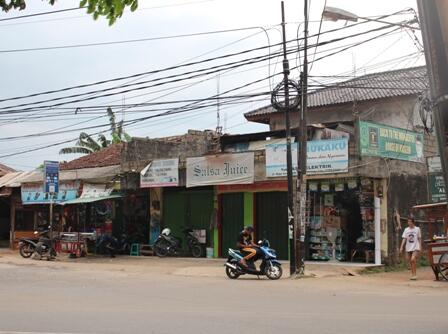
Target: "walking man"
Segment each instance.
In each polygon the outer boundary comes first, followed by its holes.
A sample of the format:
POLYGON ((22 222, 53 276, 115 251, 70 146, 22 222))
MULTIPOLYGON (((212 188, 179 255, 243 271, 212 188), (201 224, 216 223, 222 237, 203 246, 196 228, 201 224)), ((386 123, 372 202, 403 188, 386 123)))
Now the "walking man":
POLYGON ((411 280, 416 280, 417 278, 416 269, 418 256, 422 248, 421 245, 421 231, 419 227, 415 226, 415 222, 413 217, 409 217, 407 222, 409 227, 406 227, 402 235, 401 252, 406 251, 407 259, 411 269, 411 280))

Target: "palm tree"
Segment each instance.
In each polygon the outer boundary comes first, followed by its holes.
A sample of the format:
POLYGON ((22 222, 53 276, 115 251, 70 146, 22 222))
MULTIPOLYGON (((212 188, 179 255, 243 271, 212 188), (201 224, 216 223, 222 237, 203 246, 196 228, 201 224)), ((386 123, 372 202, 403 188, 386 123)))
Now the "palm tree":
POLYGON ((111 108, 107 108, 107 113, 109 117, 110 127, 112 140, 108 140, 104 134, 100 134, 97 140, 93 139, 90 135, 84 132, 80 133, 78 141, 76 142, 76 146, 64 148, 59 151, 59 154, 89 154, 100 150, 112 144, 130 141, 133 138, 123 131, 123 120, 117 124, 115 119, 115 115, 111 108))

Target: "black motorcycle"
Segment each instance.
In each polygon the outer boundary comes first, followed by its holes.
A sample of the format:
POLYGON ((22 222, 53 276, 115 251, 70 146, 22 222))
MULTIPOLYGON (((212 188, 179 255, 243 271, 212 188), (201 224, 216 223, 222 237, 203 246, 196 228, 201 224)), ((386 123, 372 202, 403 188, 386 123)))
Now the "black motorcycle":
POLYGON ((129 255, 130 248, 130 244, 127 235, 123 234, 120 239, 118 239, 108 234, 104 234, 97 240, 96 247, 96 252, 100 254, 106 254, 113 258, 117 254, 125 254, 129 255))
POLYGON ((19 251, 20 255, 24 258, 30 258, 34 253, 36 249, 40 237, 46 233, 47 233, 46 229, 45 231, 34 231, 34 237, 32 238, 20 238, 19 241, 19 251))
MULTIPOLYGON (((171 229, 165 228, 160 234, 154 244, 153 248, 156 255, 160 257, 164 257, 170 255, 177 255, 181 252, 182 248, 182 243, 180 239, 175 237, 171 235, 171 229)), ((200 243, 193 233, 193 229, 184 229, 183 232, 186 239, 189 252, 193 257, 198 258, 203 256, 203 249, 200 243)))
POLYGON ((39 239, 36 245, 35 252, 34 251, 35 258, 39 257, 39 259, 46 257, 48 261, 53 259, 57 256, 56 247, 56 245, 57 241, 58 243, 59 237, 52 237, 50 234, 50 229, 44 231, 42 231, 40 235, 39 239))

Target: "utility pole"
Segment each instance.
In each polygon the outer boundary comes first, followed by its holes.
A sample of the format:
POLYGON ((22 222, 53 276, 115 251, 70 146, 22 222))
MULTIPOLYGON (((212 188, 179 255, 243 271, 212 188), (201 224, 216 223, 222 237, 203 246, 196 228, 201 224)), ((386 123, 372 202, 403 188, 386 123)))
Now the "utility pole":
POLYGON ((304 260, 304 245, 306 226, 306 183, 305 179, 307 168, 307 123, 306 119, 307 107, 307 93, 308 71, 308 1, 304 0, 304 52, 303 69, 300 78, 301 99, 300 100, 301 104, 299 112, 299 143, 297 153, 298 157, 298 168, 296 190, 297 195, 296 202, 298 207, 295 228, 294 232, 295 247, 297 251, 296 258, 297 274, 303 274, 305 269, 304 260))
MULTIPOLYGON (((295 221, 293 214, 294 210, 293 181, 292 155, 291 150, 291 134, 290 111, 298 107, 298 100, 299 92, 296 84, 288 79, 290 72, 288 58, 287 60, 286 39, 285 20, 284 1, 281 2, 282 24, 283 52, 283 81, 272 91, 271 101, 274 108, 285 113, 286 145, 287 180, 287 202, 288 208, 289 230, 295 231, 295 221), (295 90, 296 95, 291 102, 290 88, 295 90), (283 91, 283 102, 279 102, 280 91, 283 91)), ((293 236, 290 240, 290 274, 294 275, 297 269, 296 264, 296 245, 293 232, 293 236)))

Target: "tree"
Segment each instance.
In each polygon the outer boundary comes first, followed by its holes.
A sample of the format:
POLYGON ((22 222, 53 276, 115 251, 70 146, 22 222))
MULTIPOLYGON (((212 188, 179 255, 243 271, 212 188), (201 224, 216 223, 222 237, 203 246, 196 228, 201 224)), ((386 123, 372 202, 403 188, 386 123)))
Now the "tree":
POLYGON ((115 115, 110 107, 106 110, 109 117, 111 136, 112 140, 108 140, 104 134, 100 134, 97 140, 93 139, 92 136, 84 132, 81 132, 75 146, 71 147, 63 148, 59 151, 59 154, 90 154, 94 152, 98 151, 110 145, 129 141, 133 138, 127 134, 123 129, 124 124, 122 119, 117 125, 115 115))
MULTIPOLYGON (((121 17, 125 8, 129 6, 131 11, 135 11, 138 6, 138 0, 80 0, 80 8, 87 8, 87 13, 92 14, 95 20, 100 16, 105 16, 109 20, 109 24, 112 25, 116 20, 116 19, 121 17)), ((0 6, 1 10, 7 12, 12 9, 17 10, 22 10, 26 8, 26 0, 0 0, 0 6)), ((56 0, 45 0, 51 5, 55 4, 56 0)))

